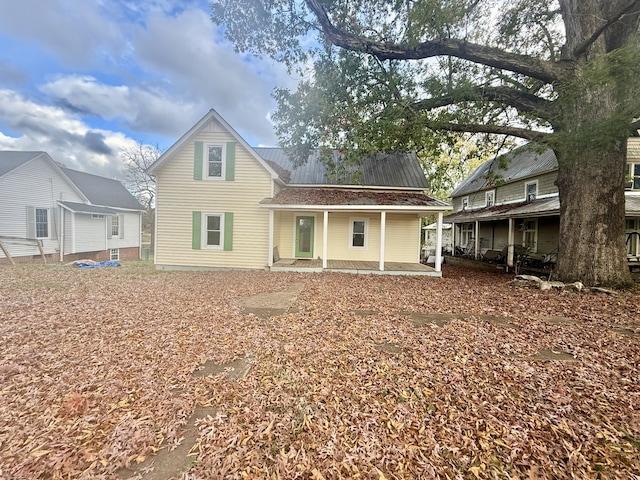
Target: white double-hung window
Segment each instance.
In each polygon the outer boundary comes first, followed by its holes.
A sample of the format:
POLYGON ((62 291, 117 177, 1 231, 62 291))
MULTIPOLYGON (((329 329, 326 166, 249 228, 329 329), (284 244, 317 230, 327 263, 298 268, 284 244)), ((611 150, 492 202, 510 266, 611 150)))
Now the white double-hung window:
POLYGON ((357 249, 366 249, 367 245, 367 237, 368 223, 367 219, 361 218, 354 218, 350 220, 350 243, 349 247, 357 249))

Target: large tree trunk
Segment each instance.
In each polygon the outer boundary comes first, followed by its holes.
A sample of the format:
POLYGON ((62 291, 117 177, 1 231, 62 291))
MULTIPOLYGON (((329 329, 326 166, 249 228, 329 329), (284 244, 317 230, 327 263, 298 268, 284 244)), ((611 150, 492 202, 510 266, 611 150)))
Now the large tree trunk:
MULTIPOLYGON (((557 151, 559 167, 558 174, 558 184, 560 199, 560 224, 557 275, 563 281, 580 281, 589 286, 600 285, 619 287, 625 287, 632 283, 626 259, 625 236, 625 201, 623 185, 625 170, 625 157, 624 146, 619 151, 602 153, 597 150, 583 150, 578 158, 577 152, 557 151)), ((623 146, 625 139, 620 139, 623 146)))

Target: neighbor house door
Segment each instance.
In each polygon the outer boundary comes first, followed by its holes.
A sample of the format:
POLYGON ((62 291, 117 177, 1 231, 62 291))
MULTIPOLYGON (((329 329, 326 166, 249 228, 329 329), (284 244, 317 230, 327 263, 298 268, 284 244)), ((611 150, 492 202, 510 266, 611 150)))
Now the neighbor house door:
POLYGON ((295 256, 299 258, 313 258, 314 230, 314 216, 296 216, 296 233, 295 252, 295 256))

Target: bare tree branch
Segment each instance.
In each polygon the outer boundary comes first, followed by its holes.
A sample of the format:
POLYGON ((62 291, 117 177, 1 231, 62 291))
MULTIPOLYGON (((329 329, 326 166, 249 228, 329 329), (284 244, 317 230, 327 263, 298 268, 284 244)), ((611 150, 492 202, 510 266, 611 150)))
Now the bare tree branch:
POLYGON ((550 83, 563 79, 569 74, 569 66, 540 59, 532 56, 515 54, 496 48, 455 39, 445 39, 423 42, 414 46, 378 41, 352 34, 336 27, 331 21, 325 8, 319 0, 306 0, 306 4, 316 16, 326 38, 334 44, 348 50, 367 53, 371 54, 381 59, 397 59, 410 60, 423 59, 443 55, 449 55, 473 62, 526 75, 550 83))

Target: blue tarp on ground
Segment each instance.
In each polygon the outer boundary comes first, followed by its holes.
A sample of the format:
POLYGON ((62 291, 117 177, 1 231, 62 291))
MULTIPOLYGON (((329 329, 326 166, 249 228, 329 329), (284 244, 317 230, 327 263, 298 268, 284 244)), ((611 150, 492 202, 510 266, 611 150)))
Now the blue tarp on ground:
POLYGON ((74 266, 76 266, 82 268, 91 268, 112 267, 116 267, 121 265, 118 261, 104 261, 102 262, 94 263, 78 262, 74 262, 74 266))

